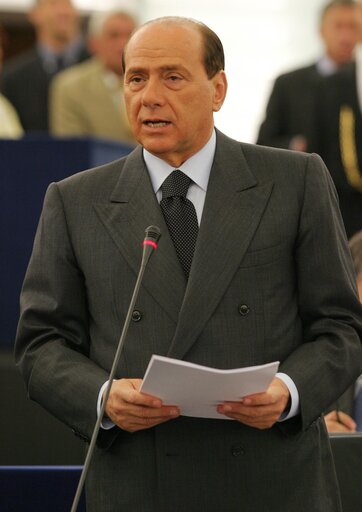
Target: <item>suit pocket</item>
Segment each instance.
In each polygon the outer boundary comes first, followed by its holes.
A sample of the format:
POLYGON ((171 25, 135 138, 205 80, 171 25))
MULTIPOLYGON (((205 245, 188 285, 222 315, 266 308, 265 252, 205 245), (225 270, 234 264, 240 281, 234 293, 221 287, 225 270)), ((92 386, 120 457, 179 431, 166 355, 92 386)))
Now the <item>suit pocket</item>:
POLYGON ((283 244, 279 244, 273 246, 257 250, 250 250, 245 253, 244 257, 241 262, 240 268, 249 268, 259 266, 261 266, 272 263, 276 261, 281 257, 283 249, 283 244))

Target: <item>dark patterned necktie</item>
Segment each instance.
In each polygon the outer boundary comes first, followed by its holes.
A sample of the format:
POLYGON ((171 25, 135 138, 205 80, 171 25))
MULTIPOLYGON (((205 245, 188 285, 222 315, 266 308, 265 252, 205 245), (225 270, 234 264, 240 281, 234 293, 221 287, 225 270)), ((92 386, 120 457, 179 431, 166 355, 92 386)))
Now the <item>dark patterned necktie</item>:
POLYGON ((170 235, 176 250, 177 255, 184 271, 186 278, 188 278, 191 266, 198 233, 198 223, 195 208, 192 202, 186 198, 187 191, 191 181, 181 170, 174 170, 163 183, 161 188, 162 192, 162 199, 160 204, 170 235))

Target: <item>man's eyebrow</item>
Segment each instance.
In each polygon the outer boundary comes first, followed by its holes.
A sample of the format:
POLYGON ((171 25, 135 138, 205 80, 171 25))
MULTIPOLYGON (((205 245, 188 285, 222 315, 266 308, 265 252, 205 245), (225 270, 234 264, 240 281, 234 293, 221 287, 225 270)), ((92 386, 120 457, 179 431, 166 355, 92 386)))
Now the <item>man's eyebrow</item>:
POLYGON ((186 68, 183 66, 179 64, 177 65, 171 65, 161 66, 159 69, 162 71, 186 71, 186 68))
POLYGON ((126 70, 126 74, 134 74, 143 73, 145 71, 144 68, 136 67, 138 68, 134 67, 132 69, 132 67, 126 70))
MULTIPOLYGON (((173 65, 167 65, 161 66, 157 68, 158 70, 163 72, 168 71, 174 71, 174 72, 178 71, 187 72, 187 70, 184 66, 177 64, 173 65)), ((134 74, 143 73, 147 72, 147 68, 143 67, 130 67, 130 68, 126 70, 126 74, 134 74)))

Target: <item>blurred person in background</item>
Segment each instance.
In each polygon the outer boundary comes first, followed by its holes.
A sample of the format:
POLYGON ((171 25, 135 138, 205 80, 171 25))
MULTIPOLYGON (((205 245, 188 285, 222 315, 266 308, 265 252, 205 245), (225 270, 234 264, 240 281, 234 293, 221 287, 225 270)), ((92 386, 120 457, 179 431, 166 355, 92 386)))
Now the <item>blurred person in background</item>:
MULTIPOLYGON (((356 430, 362 432, 362 374, 354 386, 350 387, 337 402, 337 409, 330 412, 325 416, 326 427, 329 432, 355 432, 356 430)), ((349 244, 356 273, 358 292, 362 304, 362 231, 359 231, 350 239, 349 244)))
POLYGON ((349 238, 362 229, 362 88, 362 1, 360 0, 356 2, 355 13, 358 30, 358 42, 355 53, 355 60, 343 69, 331 76, 323 79, 318 86, 315 103, 315 118, 313 143, 310 148, 322 156, 332 176, 339 196, 340 207, 347 233, 349 238))
POLYGON ((357 26, 355 16, 355 2, 350 0, 334 0, 327 3, 321 11, 319 33, 324 46, 324 54, 316 63, 280 75, 275 81, 266 109, 265 119, 261 125, 257 139, 258 144, 303 151, 307 151, 309 140, 313 131, 313 114, 316 88, 321 77, 330 75, 352 60, 354 48, 357 40, 357 26))
POLYGON ((17 111, 25 131, 48 131, 48 90, 51 79, 60 70, 77 63, 89 56, 82 39, 80 27, 80 17, 71 0, 36 0, 28 15, 36 31, 37 44, 33 49, 13 59, 5 66, 2 81, 2 91, 13 105, 17 111))
POLYGON ((105 13, 94 13, 90 20, 88 32, 88 46, 94 57, 86 61, 62 72, 55 78, 51 86, 50 97, 50 121, 52 134, 66 136, 95 136, 130 143, 135 143, 129 124, 125 109, 123 94, 123 82, 122 57, 123 49, 136 25, 136 20, 129 14, 123 11, 114 11, 105 13))
MULTIPOLYGON (((19 119, 15 110, 8 100, 0 93, 0 138, 17 138, 23 136, 23 131, 19 119)), ((3 28, 0 25, 0 74, 2 65, 5 36, 3 28)))

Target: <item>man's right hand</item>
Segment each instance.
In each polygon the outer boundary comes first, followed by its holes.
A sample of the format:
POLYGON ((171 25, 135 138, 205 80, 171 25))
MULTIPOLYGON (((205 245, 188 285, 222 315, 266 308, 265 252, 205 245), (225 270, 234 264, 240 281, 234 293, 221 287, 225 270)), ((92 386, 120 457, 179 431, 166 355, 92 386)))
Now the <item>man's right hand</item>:
POLYGON ((123 430, 130 432, 147 429, 175 418, 179 416, 180 412, 177 406, 165 406, 159 398, 139 392, 142 383, 142 379, 120 379, 113 382, 106 405, 105 412, 111 421, 123 430))

